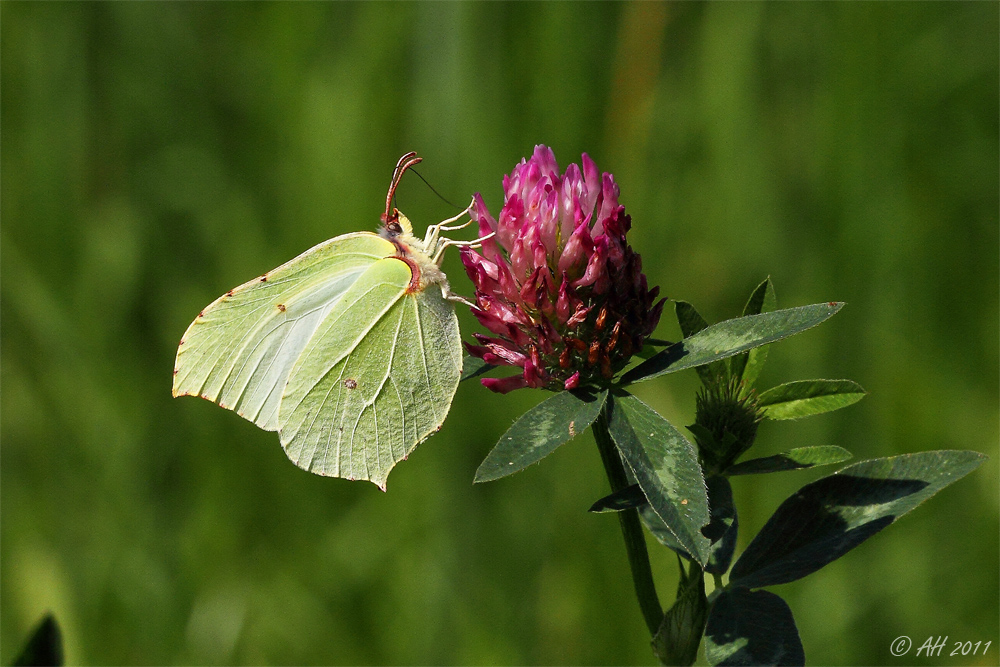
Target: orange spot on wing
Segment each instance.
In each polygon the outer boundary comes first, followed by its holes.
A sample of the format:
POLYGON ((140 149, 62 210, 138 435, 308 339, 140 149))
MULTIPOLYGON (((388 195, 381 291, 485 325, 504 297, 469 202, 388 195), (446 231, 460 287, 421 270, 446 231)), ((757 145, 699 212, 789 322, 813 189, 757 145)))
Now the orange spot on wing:
POLYGON ((286 306, 283 304, 280 303, 276 305, 279 311, 284 312, 286 311, 286 306))

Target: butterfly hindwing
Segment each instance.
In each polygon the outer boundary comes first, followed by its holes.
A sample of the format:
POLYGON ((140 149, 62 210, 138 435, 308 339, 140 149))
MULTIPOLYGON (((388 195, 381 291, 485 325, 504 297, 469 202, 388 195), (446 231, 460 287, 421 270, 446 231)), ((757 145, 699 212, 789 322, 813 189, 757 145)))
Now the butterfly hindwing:
POLYGON ((319 327, 292 370, 281 403, 279 418, 281 441, 290 459, 303 468, 322 475, 371 480, 383 489, 389 470, 442 425, 458 385, 461 366, 461 347, 457 318, 452 304, 446 300, 439 285, 431 285, 423 291, 410 292, 410 266, 394 258, 387 258, 372 265, 342 297, 341 304, 319 327))

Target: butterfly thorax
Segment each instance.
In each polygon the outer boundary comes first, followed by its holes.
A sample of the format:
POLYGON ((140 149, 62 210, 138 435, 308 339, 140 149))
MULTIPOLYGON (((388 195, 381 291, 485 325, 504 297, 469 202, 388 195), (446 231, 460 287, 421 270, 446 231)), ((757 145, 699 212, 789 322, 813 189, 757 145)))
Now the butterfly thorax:
POLYGON ((392 243, 396 249, 395 257, 408 265, 411 271, 411 280, 408 292, 412 293, 421 292, 432 284, 440 285, 443 293, 447 294, 449 290, 447 278, 433 258, 435 254, 439 255, 437 244, 432 247, 426 247, 425 242, 413 235, 411 222, 399 210, 393 209, 393 216, 379 227, 378 234, 392 243))

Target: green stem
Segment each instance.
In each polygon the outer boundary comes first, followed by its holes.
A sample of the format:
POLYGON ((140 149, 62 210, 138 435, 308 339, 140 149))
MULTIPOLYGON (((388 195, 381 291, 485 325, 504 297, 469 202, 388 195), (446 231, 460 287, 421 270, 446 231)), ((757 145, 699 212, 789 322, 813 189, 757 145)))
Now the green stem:
MULTIPOLYGON (((651 635, 655 636, 660 627, 664 614, 656 592, 644 536, 637 510, 633 508, 618 512, 629 563, 639 605, 651 635)), ((628 486, 628 480, 620 457, 610 435, 607 418, 607 407, 605 406, 592 428, 613 493, 628 486)))

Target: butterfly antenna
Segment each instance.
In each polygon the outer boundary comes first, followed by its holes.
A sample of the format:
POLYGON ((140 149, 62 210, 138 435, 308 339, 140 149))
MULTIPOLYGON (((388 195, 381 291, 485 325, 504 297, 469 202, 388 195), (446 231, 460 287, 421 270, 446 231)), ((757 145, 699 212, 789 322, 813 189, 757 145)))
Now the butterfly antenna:
POLYGON ((416 153, 411 151, 401 156, 394 170, 390 186, 387 195, 385 212, 382 217, 382 221, 387 224, 391 220, 395 220, 397 217, 393 203, 395 197, 395 193, 401 179, 406 170, 421 162, 422 158, 418 157, 416 153))
POLYGON ((414 169, 412 169, 412 173, 416 175, 427 185, 429 189, 443 201, 450 206, 456 209, 461 208, 447 199, 442 195, 432 186, 430 182, 425 179, 421 174, 414 169))

